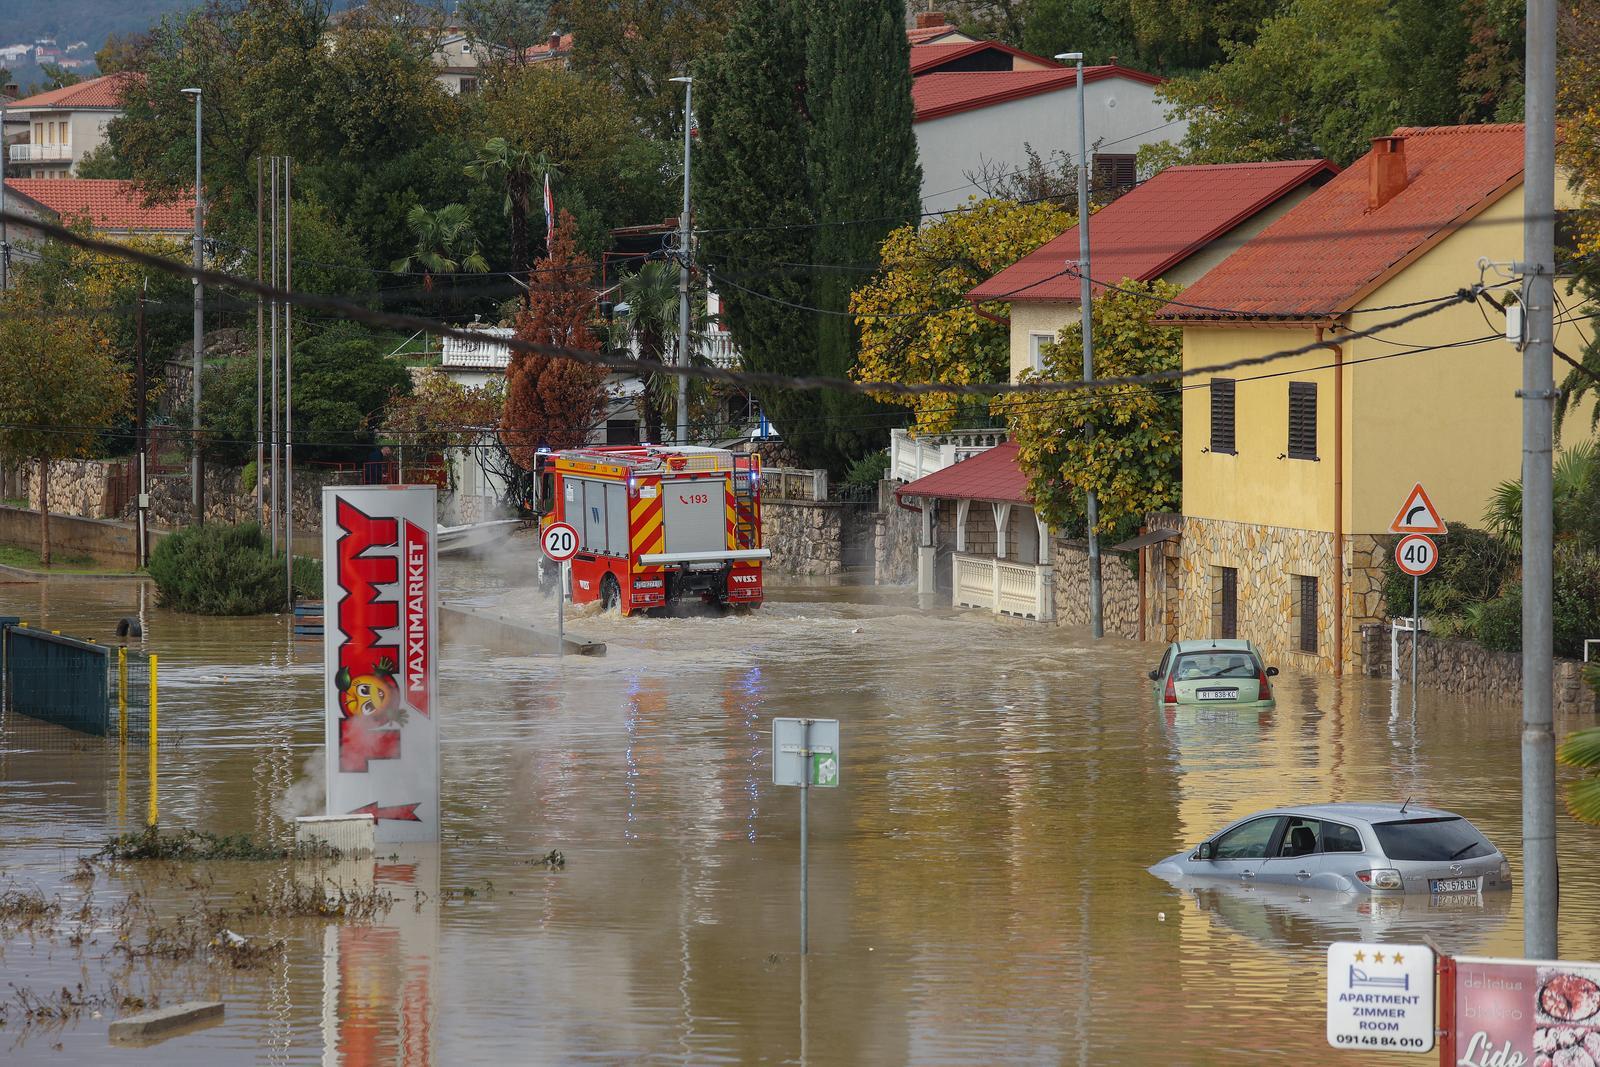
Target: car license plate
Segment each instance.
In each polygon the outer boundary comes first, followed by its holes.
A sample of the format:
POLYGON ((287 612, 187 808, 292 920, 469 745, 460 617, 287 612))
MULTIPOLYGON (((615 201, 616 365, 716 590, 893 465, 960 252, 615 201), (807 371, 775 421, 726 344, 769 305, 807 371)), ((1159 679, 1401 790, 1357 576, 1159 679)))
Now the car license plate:
POLYGON ((1236 700, 1238 696, 1238 688, 1220 689, 1213 688, 1196 690, 1196 696, 1198 700, 1236 700))
POLYGON ((1476 893, 1480 891, 1480 879, 1476 877, 1469 878, 1435 879, 1430 880, 1431 891, 1434 895, 1449 893, 1476 893))

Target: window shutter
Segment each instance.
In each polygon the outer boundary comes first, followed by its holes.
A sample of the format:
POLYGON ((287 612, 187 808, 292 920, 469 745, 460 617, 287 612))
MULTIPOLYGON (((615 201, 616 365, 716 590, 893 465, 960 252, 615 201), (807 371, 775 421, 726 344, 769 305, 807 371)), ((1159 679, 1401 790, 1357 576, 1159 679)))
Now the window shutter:
POLYGON ((1093 192, 1115 196, 1137 185, 1137 162, 1135 154, 1119 154, 1097 153, 1093 155, 1093 192))
POLYGON ((1234 379, 1214 378, 1210 380, 1211 413, 1210 451, 1235 455, 1235 383, 1234 379))
POLYGON ((1317 384, 1310 382, 1290 382, 1289 387, 1289 423, 1287 456, 1296 459, 1317 459, 1317 384))
POLYGON ((1301 584, 1300 607, 1300 632, 1298 636, 1298 646, 1300 651, 1315 654, 1318 650, 1318 585, 1316 577, 1302 575, 1299 580, 1301 584))
POLYGON ((1222 602, 1221 637, 1225 639, 1233 639, 1237 637, 1237 570, 1233 568, 1221 568, 1221 596, 1222 602))

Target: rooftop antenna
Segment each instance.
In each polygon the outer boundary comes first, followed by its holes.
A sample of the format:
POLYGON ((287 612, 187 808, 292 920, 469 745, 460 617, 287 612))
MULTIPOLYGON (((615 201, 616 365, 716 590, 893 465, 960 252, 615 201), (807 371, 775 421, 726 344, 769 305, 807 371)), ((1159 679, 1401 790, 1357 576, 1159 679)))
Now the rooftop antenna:
POLYGON ((1403 804, 1399 810, 1399 814, 1404 814, 1409 803, 1412 798, 1411 796, 1408 796, 1403 804))

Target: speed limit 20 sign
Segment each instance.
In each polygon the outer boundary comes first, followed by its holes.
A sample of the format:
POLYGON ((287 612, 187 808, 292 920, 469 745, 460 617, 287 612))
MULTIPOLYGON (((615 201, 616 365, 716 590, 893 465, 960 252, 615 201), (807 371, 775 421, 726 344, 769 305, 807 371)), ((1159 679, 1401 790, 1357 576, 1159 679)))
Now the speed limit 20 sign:
POLYGON ((1412 534, 1402 538, 1396 546, 1395 553, 1396 564, 1403 573, 1415 577, 1424 576, 1433 570, 1438 561, 1438 551, 1436 543, 1428 536, 1420 534, 1412 534))
POLYGON ((554 562, 563 563, 572 559, 578 551, 578 532, 572 525, 564 522, 555 522, 543 529, 541 536, 542 547, 546 556, 554 562))

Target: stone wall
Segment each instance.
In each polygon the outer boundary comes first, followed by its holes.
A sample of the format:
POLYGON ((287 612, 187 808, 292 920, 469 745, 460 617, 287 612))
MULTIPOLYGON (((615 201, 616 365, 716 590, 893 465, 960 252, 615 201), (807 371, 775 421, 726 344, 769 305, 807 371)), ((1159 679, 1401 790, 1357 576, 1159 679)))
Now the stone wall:
MULTIPOLYGON (((1051 559, 1055 589, 1055 620, 1058 626, 1086 627, 1090 624, 1088 556, 1086 542, 1051 537, 1051 559)), ((1103 552, 1101 556, 1102 616, 1104 632, 1108 635, 1134 639, 1139 638, 1139 582, 1137 574, 1129 565, 1132 559, 1121 553, 1103 552)))
POLYGON ((762 544, 773 553, 766 566, 775 574, 810 576, 835 576, 843 574, 845 569, 845 512, 849 505, 833 502, 762 500, 762 544))
POLYGON ((1381 620, 1381 551, 1375 539, 1364 535, 1346 537, 1342 553, 1336 549, 1332 533, 1262 526, 1185 516, 1180 550, 1178 628, 1181 639, 1213 636, 1216 616, 1213 600, 1218 568, 1231 567, 1237 571, 1237 634, 1254 642, 1269 661, 1301 671, 1334 672, 1335 566, 1342 567, 1344 592, 1344 671, 1361 671, 1361 626, 1381 620), (1309 575, 1317 580, 1317 649, 1315 654, 1298 650, 1296 577, 1309 575))
MULTIPOLYGON (((205 484, 203 500, 207 521, 235 524, 257 519, 254 483, 244 483, 242 468, 207 464, 204 469, 205 484)), ((150 521, 158 525, 182 526, 189 524, 192 508, 189 477, 156 477, 150 481, 151 510, 150 521)), ((335 483, 341 475, 296 468, 294 475, 294 514, 296 531, 317 532, 321 525, 321 491, 324 485, 335 483)), ((123 511, 124 518, 133 518, 132 504, 123 511)), ((264 485, 264 499, 270 502, 270 488, 264 485)), ((346 473, 342 476, 347 482, 353 475, 346 473)))
MULTIPOLYGON (((132 527, 116 521, 51 514, 50 537, 53 556, 87 556, 104 565, 124 567, 132 571, 137 565, 138 553, 136 533, 132 527)), ((36 550, 40 547, 40 517, 37 511, 0 505, 0 542, 36 550)), ((161 535, 151 530, 150 543, 152 548, 161 535)))
POLYGON ((908 584, 916 581, 917 541, 920 526, 920 513, 898 505, 893 490, 899 483, 893 480, 879 482, 878 506, 873 529, 874 551, 874 568, 873 579, 875 584, 908 584))
MULTIPOLYGON (((1419 687, 1510 704, 1520 704, 1522 697, 1522 653, 1489 650, 1470 640, 1436 637, 1425 632, 1417 646, 1417 675, 1419 687)), ((1595 693, 1582 681, 1582 661, 1558 658, 1553 661, 1553 701, 1558 713, 1595 712, 1600 709, 1595 693)), ((1362 628, 1362 642, 1372 651, 1364 672, 1371 676, 1385 677, 1390 675, 1391 628, 1386 624, 1372 624, 1362 628)), ((1412 634, 1403 630, 1397 636, 1401 679, 1410 681, 1412 634)))
MULTIPOLYGON (((122 502, 119 497, 126 468, 122 462, 103 460, 53 460, 49 465, 49 506, 53 515, 93 518, 115 517, 115 512, 122 502)), ((23 466, 29 509, 39 511, 42 488, 37 461, 23 466)))

